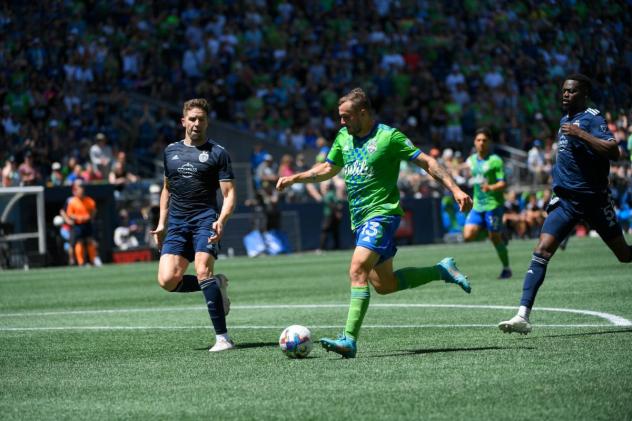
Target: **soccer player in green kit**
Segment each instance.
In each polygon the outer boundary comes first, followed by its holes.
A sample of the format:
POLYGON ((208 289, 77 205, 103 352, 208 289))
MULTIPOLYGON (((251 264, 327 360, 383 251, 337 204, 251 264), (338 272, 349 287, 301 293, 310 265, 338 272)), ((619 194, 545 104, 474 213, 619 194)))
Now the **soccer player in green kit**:
POLYGON ((476 152, 467 159, 467 164, 470 169, 473 183, 473 195, 474 201, 473 208, 467 216, 463 233, 465 241, 476 240, 481 229, 486 229, 490 239, 495 248, 503 266, 499 279, 506 279, 511 278, 512 274, 509 264, 509 260, 507 246, 502 237, 504 205, 504 198, 503 193, 507 185, 504 176, 504 168, 502 159, 498 155, 490 153, 491 132, 484 127, 476 131, 474 142, 476 152))
POLYGON ((369 99, 362 89, 356 88, 340 99, 338 110, 342 126, 325 161, 306 171, 278 179, 277 189, 282 190, 296 183, 322 182, 333 177, 344 168, 344 176, 356 245, 350 264, 351 299, 345 330, 337 339, 324 338, 320 340, 322 346, 328 351, 336 352, 346 358, 355 358, 357 350, 356 343, 362 322, 368 308, 370 298, 369 281, 378 294, 387 294, 406 289, 414 288, 435 280, 458 284, 467 294, 472 290, 467 279, 457 268, 453 258, 447 257, 434 266, 424 267, 408 267, 393 271, 393 258, 397 252, 394 235, 403 213, 399 203, 399 193, 397 182, 401 160, 409 160, 425 170, 450 190, 462 211, 469 211, 472 206, 472 199, 459 188, 447 171, 433 158, 417 149, 407 137, 398 130, 376 122, 369 99))

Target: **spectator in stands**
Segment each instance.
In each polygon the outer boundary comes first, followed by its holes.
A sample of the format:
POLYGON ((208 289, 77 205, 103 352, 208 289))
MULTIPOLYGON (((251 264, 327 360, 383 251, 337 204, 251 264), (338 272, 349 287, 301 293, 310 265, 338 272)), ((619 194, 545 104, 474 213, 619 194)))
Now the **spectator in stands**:
POLYGON ((542 140, 536 139, 532 142, 532 147, 529 149, 527 157, 527 165, 534 184, 546 184, 550 171, 550 167, 546 164, 542 140))
POLYGON ((136 236, 140 230, 139 225, 134 221, 130 220, 128 211, 122 208, 119 212, 119 223, 117 227, 114 231, 114 244, 121 250, 127 250, 131 248, 135 248, 139 246, 139 242, 136 236))
POLYGON ((104 133, 97 133, 96 138, 95 136, 96 143, 91 146, 89 151, 90 157, 90 161, 95 169, 102 174, 109 174, 114 157, 112 149, 108 144, 107 137, 104 133))
POLYGON ((2 187, 11 187, 20 185, 20 174, 18 170, 16 161, 14 156, 11 155, 6 159, 5 164, 2 170, 2 187))
POLYGON ((62 186, 64 183, 64 177, 61 171, 61 164, 58 162, 53 162, 52 166, 51 167, 51 173, 49 177, 49 181, 47 184, 50 186, 62 186))
POLYGON ((104 179, 103 174, 95 168, 91 162, 87 162, 85 165, 85 169, 81 172, 81 178, 87 183, 99 182, 104 179))
POLYGON ((34 161, 33 154, 29 151, 27 151, 24 156, 24 162, 19 165, 18 170, 20 177, 21 185, 26 186, 31 186, 39 184, 41 181, 41 176, 39 172, 35 166, 34 161))
POLYGON ((93 224, 97 211, 96 203, 91 197, 86 196, 82 180, 78 179, 72 183, 72 195, 66 205, 65 212, 68 218, 67 222, 73 227, 73 233, 75 258, 78 265, 83 267, 86 263, 85 255, 86 249, 88 255, 89 263, 95 266, 101 266, 101 260, 98 254, 97 244, 94 238, 93 230, 94 230, 93 224))
POLYGON ((255 183, 258 187, 258 189, 265 189, 270 184, 274 186, 278 178, 278 168, 271 154, 265 154, 263 162, 260 163, 255 172, 255 183))
POLYGON ((126 169, 126 165, 124 159, 115 161, 109 174, 108 179, 109 183, 116 186, 116 190, 120 192, 124 189, 126 185, 130 183, 134 183, 138 181, 138 177, 134 174, 130 172, 126 169))
POLYGON ((79 163, 75 163, 73 168, 72 171, 68 175, 65 180, 65 185, 70 185, 70 186, 74 184, 76 180, 81 180, 83 181, 82 175, 83 171, 83 167, 79 163))

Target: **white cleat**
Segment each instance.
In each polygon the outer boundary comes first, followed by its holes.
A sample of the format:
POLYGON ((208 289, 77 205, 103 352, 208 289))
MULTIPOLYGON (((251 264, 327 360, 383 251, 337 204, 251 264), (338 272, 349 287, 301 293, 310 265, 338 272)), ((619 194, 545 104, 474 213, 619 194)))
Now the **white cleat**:
POLYGON ((215 277, 217 279, 219 287, 221 292, 225 316, 229 315, 230 307, 230 300, 227 293, 228 283, 228 279, 225 275, 221 274, 216 274, 215 277))
POLYGON ((225 351, 233 349, 235 349, 235 345, 233 341, 229 339, 225 339, 221 338, 216 340, 216 342, 214 346, 209 349, 209 352, 218 352, 225 351))
POLYGON ((505 333, 512 333, 514 332, 526 335, 531 332, 532 328, 528 320, 518 315, 517 315, 506 321, 503 321, 498 324, 498 328, 505 333))

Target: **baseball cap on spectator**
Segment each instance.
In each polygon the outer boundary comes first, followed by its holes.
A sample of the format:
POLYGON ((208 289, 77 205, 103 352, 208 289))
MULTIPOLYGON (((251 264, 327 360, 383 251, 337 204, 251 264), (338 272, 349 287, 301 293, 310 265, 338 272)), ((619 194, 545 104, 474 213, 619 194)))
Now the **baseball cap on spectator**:
POLYGON ((264 155, 264 160, 268 161, 269 160, 273 160, 273 156, 271 154, 268 154, 264 155))
POLYGON ((58 162, 53 162, 51 167, 53 171, 56 171, 61 170, 61 164, 58 162))
POLYGON ((96 134, 96 139, 97 141, 100 140, 106 139, 106 137, 104 133, 103 133, 100 132, 96 134))

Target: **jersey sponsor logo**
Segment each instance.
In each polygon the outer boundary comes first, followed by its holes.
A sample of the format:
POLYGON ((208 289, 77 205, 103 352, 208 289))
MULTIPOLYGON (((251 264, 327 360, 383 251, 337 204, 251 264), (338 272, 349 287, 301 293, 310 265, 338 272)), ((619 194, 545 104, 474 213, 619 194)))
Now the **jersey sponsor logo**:
POLYGON ((202 163, 206 162, 209 159, 209 155, 207 151, 202 151, 199 156, 199 161, 202 163))
POLYGON ((344 166, 345 176, 354 176, 371 177, 373 174, 373 168, 368 165, 366 161, 362 160, 358 160, 344 166))
POLYGON ((170 159, 173 160, 179 160, 179 156, 177 154, 175 155, 170 159))
POLYGON ((190 178, 195 174, 196 174, 198 170, 193 165, 189 163, 185 163, 185 164, 177 169, 178 173, 183 177, 186 178, 190 178))

